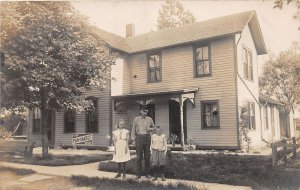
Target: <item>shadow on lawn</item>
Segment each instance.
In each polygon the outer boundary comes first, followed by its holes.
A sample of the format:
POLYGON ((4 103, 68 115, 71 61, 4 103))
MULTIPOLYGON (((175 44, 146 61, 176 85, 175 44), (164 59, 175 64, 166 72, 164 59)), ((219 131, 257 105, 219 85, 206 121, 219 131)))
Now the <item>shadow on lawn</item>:
MULTIPOLYGON (((300 186, 300 171, 289 171, 272 169, 271 165, 271 161, 269 157, 259 156, 247 156, 216 154, 191 154, 169 153, 165 173, 167 178, 183 179, 190 180, 219 183, 235 185, 251 186, 254 189, 281 189, 298 190, 300 186)), ((112 162, 99 163, 99 170, 106 171, 117 171, 117 164, 112 162)), ((127 173, 135 174, 135 159, 131 159, 127 164, 127 173)))
POLYGON ((30 175, 36 173, 34 170, 28 169, 23 169, 8 167, 4 166, 0 166, 0 171, 3 172, 11 172, 21 176, 30 175))
POLYGON ((30 164, 34 165, 55 166, 59 166, 76 165, 87 164, 89 163, 103 161, 112 159, 112 154, 102 154, 100 155, 51 155, 50 154, 48 158, 42 158, 41 156, 37 155, 32 156, 32 158, 24 159, 26 158, 18 158, 4 157, 0 157, 0 161, 4 161, 17 163, 30 164))

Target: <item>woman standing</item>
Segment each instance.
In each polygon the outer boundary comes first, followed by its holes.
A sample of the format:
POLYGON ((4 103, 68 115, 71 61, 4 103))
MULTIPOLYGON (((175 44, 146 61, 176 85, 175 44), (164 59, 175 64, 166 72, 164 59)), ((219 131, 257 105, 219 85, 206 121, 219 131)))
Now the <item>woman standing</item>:
POLYGON ((129 137, 129 131, 123 127, 125 127, 125 122, 123 121, 119 121, 117 125, 117 130, 113 131, 114 151, 112 162, 113 161, 118 163, 118 174, 114 177, 117 178, 121 177, 121 173, 123 173, 123 179, 126 179, 126 162, 130 160, 130 154, 128 145, 129 137))

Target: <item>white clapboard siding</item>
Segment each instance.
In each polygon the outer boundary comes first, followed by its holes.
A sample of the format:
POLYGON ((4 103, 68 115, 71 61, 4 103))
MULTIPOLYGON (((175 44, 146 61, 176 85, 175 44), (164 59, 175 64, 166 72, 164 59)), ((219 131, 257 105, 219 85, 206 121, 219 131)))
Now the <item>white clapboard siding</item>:
MULTIPOLYGON (((162 56, 162 82, 152 83, 147 83, 147 57, 146 53, 132 55, 130 67, 131 71, 130 75, 136 77, 131 77, 130 84, 130 93, 142 93, 173 90, 192 88, 200 88, 196 95, 195 101, 196 106, 195 109, 189 102, 187 105, 187 133, 197 144, 205 146, 220 146, 237 147, 237 132, 236 103, 235 81, 234 64, 234 37, 225 37, 227 38, 217 39, 210 43, 211 47, 212 76, 208 77, 198 78, 194 78, 193 46, 189 45, 162 50, 161 54, 162 56), (209 130, 201 129, 201 117, 200 102, 207 100, 219 100, 221 129, 209 130)), ((155 116, 156 124, 166 128, 165 133, 169 134, 169 98, 164 101, 154 102, 156 111, 155 116)), ((133 118, 138 115, 138 105, 130 105, 128 108, 129 121, 133 121, 133 118)))
POLYGON ((111 84, 111 95, 114 96, 120 95, 127 94, 130 92, 130 71, 129 56, 119 53, 118 52, 118 56, 114 65, 112 65, 111 75, 112 79, 111 84))
MULTIPOLYGON (((237 56, 238 72, 241 77, 242 77, 242 80, 240 79, 237 75, 238 93, 238 101, 239 107, 244 105, 246 101, 250 101, 255 103, 255 110, 256 126, 256 130, 249 131, 249 135, 251 139, 253 148, 254 147, 259 146, 262 144, 261 137, 261 129, 260 112, 259 105, 255 100, 259 100, 259 96, 258 75, 258 65, 256 48, 255 47, 250 30, 248 26, 246 26, 241 35, 241 38, 237 46, 237 56), (242 52, 244 46, 252 52, 253 70, 253 81, 248 80, 244 78, 243 57, 242 52), (254 98, 251 94, 242 81, 244 81, 254 96, 254 98)), ((240 37, 238 34, 236 38, 237 42, 240 37)), ((262 111, 261 114, 263 114, 262 111)))
MULTIPOLYGON (((108 145, 109 141, 109 140, 106 135, 110 135, 109 129, 110 125, 109 120, 109 89, 102 91, 97 88, 92 88, 92 90, 88 91, 86 94, 90 96, 94 96, 99 98, 98 101, 98 133, 93 133, 93 145, 100 146, 104 146, 108 145)), ((65 133, 64 130, 64 113, 62 112, 56 112, 55 117, 55 145, 72 145, 72 133, 65 133)), ((85 112, 81 112, 83 113, 77 113, 76 115, 75 126, 75 133, 86 133, 86 122, 85 118, 86 118, 85 112)))

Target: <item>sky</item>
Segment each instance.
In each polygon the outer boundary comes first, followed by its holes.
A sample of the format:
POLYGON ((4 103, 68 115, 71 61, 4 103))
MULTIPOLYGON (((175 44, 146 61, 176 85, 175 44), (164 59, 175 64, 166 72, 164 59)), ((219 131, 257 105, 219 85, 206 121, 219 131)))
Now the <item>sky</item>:
MULTIPOLYGON (((202 0, 182 0, 181 2, 185 8, 191 11, 198 21, 206 20, 212 18, 252 10, 256 10, 266 45, 268 51, 276 54, 289 48, 294 40, 300 42, 300 30, 297 29, 300 25, 293 17, 296 12, 295 6, 291 5, 286 6, 281 10, 277 9, 273 9, 274 4, 272 0, 259 0, 239 1, 235 0, 231 1, 227 0, 202 0)), ((156 29, 158 14, 160 8, 164 1, 158 0, 134 0, 114 0, 94 1, 90 0, 88 1, 73 1, 72 4, 77 9, 84 15, 90 17, 91 24, 105 30, 125 37, 125 30, 126 24, 133 23, 135 26, 135 35, 157 30, 156 29)), ((266 58, 268 56, 262 56, 266 58)))

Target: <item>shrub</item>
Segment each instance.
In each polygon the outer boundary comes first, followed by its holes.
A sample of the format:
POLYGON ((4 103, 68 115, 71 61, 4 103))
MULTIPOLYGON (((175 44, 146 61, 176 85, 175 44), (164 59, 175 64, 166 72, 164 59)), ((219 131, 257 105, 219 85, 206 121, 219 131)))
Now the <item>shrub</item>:
MULTIPOLYGON (((116 179, 100 178, 96 177, 76 176, 72 176, 71 178, 71 182, 75 184, 77 186, 82 186, 87 187, 91 186, 96 188, 96 189, 123 190, 150 190, 148 189, 155 190, 175 189, 182 190, 193 190, 200 189, 193 186, 189 186, 181 183, 173 184, 170 183, 166 185, 162 184, 155 184, 149 181, 143 181, 139 182, 131 179, 129 179, 125 181, 116 179)), ((203 188, 199 190, 205 190, 205 188, 203 188)))
MULTIPOLYGON (((234 185, 239 185, 250 186, 255 189, 260 189, 264 188, 269 189, 298 189, 300 186, 299 174, 292 172, 274 170, 271 165, 271 158, 265 156, 241 155, 209 154, 184 154, 180 153, 168 153, 168 157, 165 172, 166 177, 170 178, 192 180, 219 183, 224 183, 234 185)), ((117 172, 117 164, 112 162, 108 162, 106 163, 100 163, 99 168, 100 170, 117 172)), ((135 174, 135 159, 131 159, 127 164, 127 173, 135 174)))

